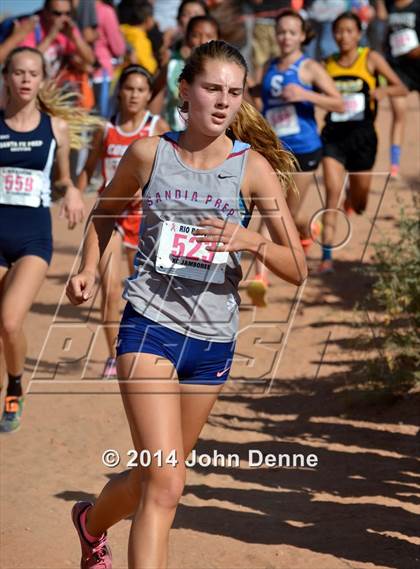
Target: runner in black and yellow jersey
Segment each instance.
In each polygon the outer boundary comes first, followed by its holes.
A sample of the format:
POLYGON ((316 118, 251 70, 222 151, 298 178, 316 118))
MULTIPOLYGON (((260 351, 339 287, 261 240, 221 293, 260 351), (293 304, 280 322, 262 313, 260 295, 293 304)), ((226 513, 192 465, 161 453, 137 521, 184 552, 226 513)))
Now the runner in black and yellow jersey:
POLYGON ((360 215, 365 210, 371 181, 371 171, 375 161, 377 149, 377 138, 374 125, 378 101, 387 96, 404 96, 408 92, 396 74, 380 54, 368 48, 359 47, 362 27, 359 17, 351 12, 345 12, 334 21, 333 28, 334 36, 340 51, 327 59, 325 63, 327 71, 333 79, 345 102, 345 112, 341 113, 333 112, 328 114, 322 136, 324 147, 323 167, 326 190, 326 210, 323 217, 323 254, 319 272, 329 272, 333 271, 332 254, 337 212, 333 210, 339 206, 340 195, 345 182, 346 171, 350 173, 348 191, 343 208, 348 212, 353 210, 360 215), (387 86, 377 86, 379 73, 387 80, 387 86))

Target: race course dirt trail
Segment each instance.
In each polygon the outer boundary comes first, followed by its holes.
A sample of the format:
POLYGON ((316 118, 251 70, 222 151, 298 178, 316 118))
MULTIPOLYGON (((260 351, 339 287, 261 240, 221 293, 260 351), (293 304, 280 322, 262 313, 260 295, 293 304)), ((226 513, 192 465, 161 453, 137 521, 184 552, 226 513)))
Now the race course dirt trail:
MULTIPOLYGON (((299 297, 295 288, 272 278, 267 309, 252 308, 242 287, 241 330, 231 381, 213 411, 197 446, 197 454, 239 455, 240 465, 197 466, 189 470, 185 492, 170 536, 170 569, 413 569, 420 566, 418 533, 420 506, 419 434, 420 392, 391 404, 354 404, 358 388, 351 383, 356 363, 350 344, 356 333, 354 307, 367 294, 370 282, 362 271, 373 251, 370 244, 384 235, 395 235, 400 200, 412 208, 412 194, 419 191, 420 99, 413 93, 410 98, 400 180, 386 183, 390 110, 382 104, 377 123, 380 145, 368 210, 365 215, 351 217, 352 235, 348 244, 336 253, 336 273, 319 277, 311 273, 299 297), (249 451, 260 453, 316 455, 318 467, 290 468, 248 467, 249 451)), ((106 356, 104 335, 100 328, 99 297, 90 307, 74 308, 65 299, 57 310, 81 240, 82 226, 70 233, 53 208, 55 253, 48 277, 26 322, 29 352, 24 385, 30 384, 20 432, 1 437, 1 512, 0 569, 78 569, 80 561, 79 543, 69 517, 74 500, 94 499, 109 478, 124 469, 132 443, 116 383, 98 379, 106 356), (105 468, 100 457, 106 449, 118 449, 123 460, 116 469, 105 468)), ((115 569, 127 568, 126 554, 130 520, 124 520, 109 531, 115 569)), ((318 171, 320 197, 314 184, 306 207, 312 212, 322 207, 322 178, 318 171)), ((310 250, 309 267, 315 269, 321 251, 317 244, 310 250)), ((245 255, 245 270, 251 261, 245 255)))

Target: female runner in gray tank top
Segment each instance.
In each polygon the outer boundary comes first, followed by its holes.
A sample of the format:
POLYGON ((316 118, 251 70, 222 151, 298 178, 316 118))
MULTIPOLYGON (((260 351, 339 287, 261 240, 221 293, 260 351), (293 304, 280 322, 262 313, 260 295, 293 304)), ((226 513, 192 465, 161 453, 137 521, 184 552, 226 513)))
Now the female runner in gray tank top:
POLYGON ((120 388, 136 451, 145 450, 156 456, 148 468, 136 467, 111 480, 105 487, 95 504, 80 502, 73 507, 73 519, 82 547, 82 569, 111 568, 111 554, 107 542, 107 529, 127 516, 134 515, 128 546, 128 568, 166 568, 169 532, 185 483, 185 460, 193 448, 229 373, 234 353, 239 311, 238 285, 241 278, 240 255, 243 250, 253 254, 278 276, 299 287, 308 275, 305 256, 284 196, 294 166, 290 155, 282 149, 275 134, 257 111, 242 100, 248 67, 237 49, 222 41, 212 41, 195 48, 180 77, 180 93, 187 118, 186 131, 136 141, 127 150, 113 178, 92 213, 79 272, 69 283, 66 293, 73 304, 80 304, 92 297, 97 265, 111 236, 115 220, 138 189, 142 187, 142 222, 135 274, 128 279, 124 294, 127 304, 120 327, 117 365, 120 388), (266 219, 272 240, 268 240, 246 227, 255 205, 266 219), (171 380, 161 381, 162 364, 156 365, 157 356, 166 359, 173 373, 171 380))

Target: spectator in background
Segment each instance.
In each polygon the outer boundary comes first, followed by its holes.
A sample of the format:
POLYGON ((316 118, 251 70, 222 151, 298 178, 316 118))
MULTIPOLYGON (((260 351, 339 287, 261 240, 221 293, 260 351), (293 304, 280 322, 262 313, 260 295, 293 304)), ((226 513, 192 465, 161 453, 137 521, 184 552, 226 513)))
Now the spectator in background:
POLYGON ((126 50, 126 46, 124 38, 120 30, 117 16, 113 7, 102 0, 96 0, 95 8, 96 8, 98 38, 95 43, 94 47, 96 59, 96 66, 93 75, 93 82, 96 108, 101 116, 108 117, 109 113, 110 85, 114 75, 114 68, 113 59, 117 59, 123 56, 126 50))
MULTIPOLYGON (((186 59, 191 53, 190 52, 185 43, 186 34, 189 21, 194 17, 199 16, 205 16, 209 15, 206 3, 201 0, 182 0, 179 5, 177 16, 178 27, 171 32, 170 43, 172 49, 176 51, 183 48, 184 50, 183 54, 186 59)), ((169 32, 167 31, 167 37, 169 37, 169 32)))
POLYGON ((184 38, 186 33, 188 24, 191 19, 192 18, 197 16, 208 15, 208 9, 206 3, 202 0, 182 0, 179 4, 177 15, 177 21, 179 30, 184 38))
POLYGON ((72 10, 71 0, 46 0, 43 9, 38 13, 39 21, 32 31, 23 40, 20 45, 36 48, 43 53, 49 78, 56 77, 58 72, 69 66, 70 62, 77 56, 82 64, 91 65, 95 62, 94 54, 71 18, 72 10))
MULTIPOLYGON (((176 25, 175 27, 165 27, 163 33, 163 45, 162 52, 164 49, 167 53, 162 53, 162 65, 166 65, 172 54, 171 50, 187 49, 186 48, 184 40, 188 24, 192 17, 205 15, 209 15, 209 11, 205 0, 183 0, 177 2, 176 25)), ((156 17, 156 1, 155 3, 155 19, 156 17)), ((184 52, 185 57, 189 56, 184 52)))
POLYGON ((174 50, 173 54, 167 66, 166 81, 166 95, 165 118, 172 130, 185 130, 185 121, 180 114, 180 110, 181 102, 179 96, 179 77, 185 66, 185 62, 191 53, 193 49, 206 42, 218 39, 220 34, 218 22, 213 17, 206 15, 200 15, 190 19, 186 30, 184 44, 179 50, 174 50), (185 45, 186 50, 182 50, 185 45))
POLYGON ((247 43, 247 33, 245 23, 243 10, 245 2, 242 0, 210 0, 209 5, 211 15, 220 23, 220 38, 234 46, 241 52, 247 43))
MULTIPOLYGON (((131 17, 131 15, 134 5, 151 4, 153 7, 153 2, 149 2, 148 0, 120 0, 118 3, 117 7, 118 17, 120 24, 126 24, 131 17)), ((147 31, 147 35, 151 42, 154 56, 160 66, 161 50, 164 41, 164 35, 159 28, 155 18, 155 10, 154 13, 154 27, 147 31)), ((109 2, 113 0, 108 0, 109 2)))
POLYGON ((118 12, 120 23, 120 29, 131 51, 130 62, 141 65, 145 68, 153 75, 156 73, 158 66, 157 61, 154 55, 152 44, 147 34, 155 25, 152 5, 149 2, 135 3, 128 4, 126 1, 118 12))
POLYGON ((372 20, 369 22, 369 26, 367 32, 369 48, 370 47, 384 55, 384 39, 386 38, 388 25, 388 16, 383 0, 372 0, 373 8, 374 12, 372 20))
POLYGON ((10 52, 16 47, 35 29, 39 22, 39 18, 37 15, 33 15, 22 19, 7 18, 0 23, 0 64, 3 64, 10 52))
POLYGON ((98 36, 97 33, 97 27, 98 23, 95 2, 95 0, 71 0, 73 9, 74 17, 78 27, 87 43, 92 47, 98 36))
POLYGON ((154 6, 154 15, 157 23, 161 31, 164 32, 170 29, 172 30, 177 27, 177 15, 180 3, 180 0, 153 0, 152 3, 154 6))
POLYGON ((252 66, 254 79, 256 83, 260 83, 263 75, 263 68, 266 62, 274 58, 279 56, 279 50, 275 32, 275 20, 281 10, 290 6, 290 0, 250 0, 254 7, 254 26, 252 44, 252 66))
POLYGON ((342 13, 348 9, 348 0, 307 0, 303 6, 307 12, 310 24, 315 34, 314 38, 305 50, 305 54, 312 59, 322 60, 338 50, 334 37, 332 29, 332 22, 342 13))
POLYGON ((164 44, 162 50, 161 64, 159 72, 154 81, 152 102, 149 106, 152 111, 157 114, 163 114, 163 110, 166 94, 166 118, 173 129, 177 125, 181 129, 185 128, 175 108, 178 100, 177 70, 181 71, 185 61, 189 56, 191 52, 191 48, 186 40, 187 28, 191 19, 195 17, 209 15, 206 4, 201 0, 182 0, 179 5, 177 16, 178 27, 166 30, 164 34, 164 44), (175 77, 175 82, 169 83, 171 77, 175 77), (174 113, 176 118, 171 120, 174 113))

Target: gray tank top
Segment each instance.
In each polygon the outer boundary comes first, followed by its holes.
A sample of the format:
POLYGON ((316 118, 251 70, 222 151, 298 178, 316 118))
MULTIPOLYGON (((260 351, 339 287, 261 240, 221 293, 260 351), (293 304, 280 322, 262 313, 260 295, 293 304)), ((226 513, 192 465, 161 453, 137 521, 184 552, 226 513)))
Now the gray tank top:
POLYGON ((179 132, 171 132, 162 136, 159 142, 150 181, 143 190, 142 219, 134 275, 127 279, 123 296, 139 314, 166 327, 191 337, 218 342, 229 342, 235 340, 238 324, 240 298, 238 292, 238 285, 242 277, 239 253, 212 253, 205 250, 206 244, 199 246, 192 235, 193 228, 202 218, 213 217, 248 226, 250 216, 240 191, 249 145, 239 141, 234 141, 231 153, 222 164, 210 170, 193 169, 182 162, 177 151, 179 132))

